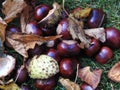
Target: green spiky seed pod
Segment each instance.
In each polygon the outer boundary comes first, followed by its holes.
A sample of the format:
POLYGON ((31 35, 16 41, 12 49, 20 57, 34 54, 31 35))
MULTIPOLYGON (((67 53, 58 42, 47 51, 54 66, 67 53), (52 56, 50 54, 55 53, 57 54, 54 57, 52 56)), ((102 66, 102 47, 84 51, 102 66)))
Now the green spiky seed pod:
POLYGON ((59 68, 58 64, 56 60, 47 55, 41 55, 39 56, 34 56, 30 62, 29 66, 28 67, 29 76, 34 79, 46 79, 52 76, 53 76, 59 72, 59 68))

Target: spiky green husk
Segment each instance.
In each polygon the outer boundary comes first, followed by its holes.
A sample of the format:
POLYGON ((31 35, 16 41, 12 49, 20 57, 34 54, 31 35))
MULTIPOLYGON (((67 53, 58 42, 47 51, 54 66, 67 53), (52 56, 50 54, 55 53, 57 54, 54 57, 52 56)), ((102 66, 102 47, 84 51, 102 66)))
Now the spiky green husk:
POLYGON ((34 79, 46 79, 52 76, 53 76, 59 72, 59 68, 58 64, 56 60, 52 58, 47 55, 42 55, 38 56, 34 56, 30 62, 29 66, 28 67, 29 76, 34 79))

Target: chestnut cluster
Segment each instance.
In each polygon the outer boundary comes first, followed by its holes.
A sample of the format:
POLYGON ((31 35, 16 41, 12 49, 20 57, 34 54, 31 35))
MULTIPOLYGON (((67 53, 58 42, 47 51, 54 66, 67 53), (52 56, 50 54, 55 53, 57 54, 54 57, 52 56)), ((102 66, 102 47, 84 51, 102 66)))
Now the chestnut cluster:
MULTIPOLYGON (((104 64, 108 62, 113 56, 113 49, 117 49, 120 48, 120 32, 118 29, 111 27, 105 29, 106 39, 105 43, 101 43, 99 40, 92 37, 91 38, 91 43, 90 47, 83 49, 82 49, 78 46, 77 41, 73 40, 69 32, 69 27, 68 29, 69 23, 67 17, 68 17, 63 11, 62 14, 61 19, 58 24, 59 25, 61 25, 62 30, 57 29, 57 27, 47 28, 49 27, 39 24, 38 25, 38 21, 42 20, 48 13, 51 9, 51 7, 45 4, 43 4, 35 7, 34 14, 34 21, 32 21, 28 23, 26 28, 28 28, 26 32, 29 34, 41 35, 42 36, 62 35, 62 38, 52 41, 50 41, 47 43, 40 45, 42 46, 36 45, 34 49, 32 49, 28 50, 29 58, 32 58, 34 55, 38 55, 45 54, 53 58, 58 62, 60 70, 60 72, 56 75, 47 79, 42 80, 38 79, 35 80, 35 87, 39 90, 51 90, 56 86, 58 79, 59 76, 61 76, 65 78, 73 79, 76 75, 77 65, 81 63, 78 58, 79 57, 81 56, 81 52, 83 52, 85 56, 90 57, 94 57, 97 62, 101 64, 104 64)), ((106 14, 105 13, 102 9, 94 8, 93 8, 90 14, 86 19, 86 27, 89 28, 96 28, 101 27, 104 23, 106 18, 106 14)), ((30 79, 28 75, 26 67, 22 68, 18 68, 18 69, 16 72, 16 82, 21 85, 23 83, 27 80, 30 79)), ((9 33, 13 32, 11 33, 21 32, 20 28, 19 28, 15 26, 11 26, 6 29, 9 33)), ((82 89, 80 90, 93 90, 91 86, 87 84, 81 84, 80 88, 82 89)), ((22 86, 22 90, 31 90, 26 86, 22 86)), ((27 65, 28 64, 30 59, 28 59, 27 65)), ((77 10, 79 9, 74 9, 74 11, 77 10)))

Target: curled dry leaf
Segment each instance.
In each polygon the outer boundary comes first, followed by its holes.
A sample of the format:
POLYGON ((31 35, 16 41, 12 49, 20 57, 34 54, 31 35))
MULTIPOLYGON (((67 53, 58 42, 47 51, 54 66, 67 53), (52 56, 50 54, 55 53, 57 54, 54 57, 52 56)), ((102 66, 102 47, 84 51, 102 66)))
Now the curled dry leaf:
POLYGON ((80 90, 80 89, 79 85, 74 82, 73 82, 68 79, 61 78, 59 81, 66 89, 67 90, 80 90))
POLYGON ((2 40, 3 43, 5 39, 5 29, 7 25, 5 21, 0 17, 0 37, 2 40))
POLYGON ((3 58, 0 58, 0 78, 7 76, 10 72, 11 73, 15 66, 16 61, 15 58, 9 55, 7 55, 3 58))
POLYGON ((55 3, 57 2, 53 3, 53 9, 51 9, 46 17, 42 19, 39 23, 44 23, 48 25, 49 27, 53 26, 60 20, 61 16, 62 10, 61 6, 57 3, 55 3))
POLYGON ((90 67, 88 65, 87 67, 80 69, 79 69, 78 73, 78 77, 82 79, 81 80, 85 81, 87 83, 93 87, 95 89, 98 85, 100 81, 102 73, 102 70, 101 69, 97 69, 93 70, 93 72, 90 71, 90 67))
POLYGON ((5 21, 0 17, 0 57, 2 57, 4 53, 4 50, 3 43, 5 40, 5 29, 7 25, 5 21))
POLYGON ((86 35, 91 36, 89 37, 93 37, 100 40, 101 42, 105 42, 106 41, 105 30, 104 28, 94 28, 92 29, 86 29, 84 30, 86 35))
POLYGON ((34 48, 36 44, 40 45, 48 41, 53 40, 54 40, 61 37, 61 35, 55 36, 44 37, 35 35, 28 34, 24 34, 18 33, 16 34, 11 34, 6 37, 6 38, 13 48, 20 54, 26 58, 28 57, 28 56, 27 50, 29 49, 33 49, 34 48))
POLYGON ((77 12, 73 13, 73 16, 78 19, 84 18, 88 17, 91 11, 91 8, 86 7, 88 8, 78 10, 77 12))
POLYGON ((33 6, 29 5, 27 5, 23 10, 20 17, 20 20, 22 33, 26 33, 26 26, 32 19, 33 21, 33 15, 34 17, 33 12, 34 14, 34 10, 33 6))
POLYGON ((90 43, 90 39, 87 38, 83 29, 81 25, 78 20, 75 19, 71 17, 69 19, 68 17, 69 23, 69 27, 68 27, 71 35, 74 40, 77 39, 79 39, 81 42, 81 44, 82 42, 85 47, 89 47, 90 43))
POLYGON ((119 82, 120 82, 120 62, 117 63, 112 67, 108 73, 108 79, 109 77, 112 81, 119 82))
POLYGON ((26 3, 24 0, 6 0, 2 3, 3 9, 2 7, 2 11, 5 16, 4 20, 8 23, 14 19, 15 18, 16 18, 19 13, 22 13, 20 12, 24 9, 22 8, 25 8, 27 4, 26 3))
POLYGON ((13 83, 10 83, 6 85, 0 85, 0 90, 22 90, 20 88, 16 83, 12 82, 13 83))

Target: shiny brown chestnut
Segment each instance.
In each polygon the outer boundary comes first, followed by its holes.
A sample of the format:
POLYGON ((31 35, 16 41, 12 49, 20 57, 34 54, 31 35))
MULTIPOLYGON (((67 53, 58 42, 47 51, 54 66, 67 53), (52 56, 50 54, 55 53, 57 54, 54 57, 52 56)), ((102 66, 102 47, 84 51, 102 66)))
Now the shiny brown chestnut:
POLYGON ((57 50, 51 48, 51 49, 48 50, 46 54, 51 57, 55 59, 59 64, 61 60, 57 50))
POLYGON ((62 14, 61 19, 69 18, 68 17, 68 16, 64 10, 60 13, 62 14))
POLYGON ((75 77, 77 68, 77 64, 79 64, 79 61, 77 59, 73 58, 63 58, 60 63, 60 73, 62 77, 66 78, 70 78, 70 79, 75 77))
POLYGON ((108 62, 113 56, 113 52, 109 47, 105 46, 103 46, 95 57, 96 61, 100 63, 100 64, 104 64, 108 62))
POLYGON ((84 49, 85 54, 89 57, 91 57, 95 55, 99 50, 101 46, 100 45, 100 41, 94 38, 91 39, 91 43, 90 47, 84 49))
POLYGON ((48 13, 51 8, 51 7, 45 4, 41 4, 43 5, 39 5, 35 7, 34 14, 34 18, 38 21, 42 20, 48 13))
POLYGON ((18 67, 15 77, 15 79, 18 84, 22 84, 23 83, 27 80, 28 74, 26 67, 22 67, 24 68, 21 67, 19 69, 18 67))
POLYGON ((44 47, 45 46, 41 45, 40 46, 36 44, 34 48, 33 49, 29 49, 28 52, 29 57, 31 57, 35 55, 39 55, 43 53, 44 51, 44 47))
POLYGON ((56 31, 58 35, 62 35, 62 38, 66 40, 69 39, 71 39, 72 38, 69 32, 69 30, 68 25, 69 27, 68 19, 66 18, 62 20, 61 19, 60 23, 59 23, 56 31))
POLYGON ((21 88, 21 90, 31 90, 30 86, 26 85, 22 85, 21 88))
MULTIPOLYGON (((6 36, 13 33, 17 33, 21 32, 21 30, 18 26, 12 25, 11 26, 7 26, 6 29, 6 34, 5 32, 6 36)), ((9 43, 7 39, 5 41, 5 45, 10 48, 13 49, 13 46, 9 43)))
POLYGON ((53 77, 50 78, 41 80, 39 79, 38 78, 35 82, 35 87, 39 90, 51 90, 56 86, 57 82, 57 78, 53 77))
POLYGON ((94 8, 94 10, 93 8, 88 18, 87 23, 88 27, 91 28, 95 28, 99 27, 105 22, 106 14, 103 10, 98 8, 94 8))
POLYGON ((32 21, 28 23, 26 27, 26 33, 28 34, 41 35, 42 35, 42 31, 41 28, 38 27, 37 22, 33 21, 32 21))
POLYGON ((65 56, 69 57, 72 56, 78 55, 80 52, 80 48, 77 43, 76 41, 72 40, 62 40, 57 46, 57 50, 60 56, 64 57, 65 56))
POLYGON ((120 31, 117 29, 113 27, 110 27, 105 29, 106 36, 106 40, 105 44, 111 48, 113 49, 117 49, 120 48, 120 31))
POLYGON ((17 33, 21 32, 21 29, 17 26, 13 25, 11 26, 7 26, 6 29, 6 34, 17 33))
MULTIPOLYGON (((42 30, 44 36, 52 36, 56 34, 56 28, 46 28, 41 26, 41 30, 42 30)), ((43 26, 44 26, 44 25, 43 24, 43 26)))
POLYGON ((86 83, 82 83, 80 86, 80 90, 94 90, 90 85, 86 83))

